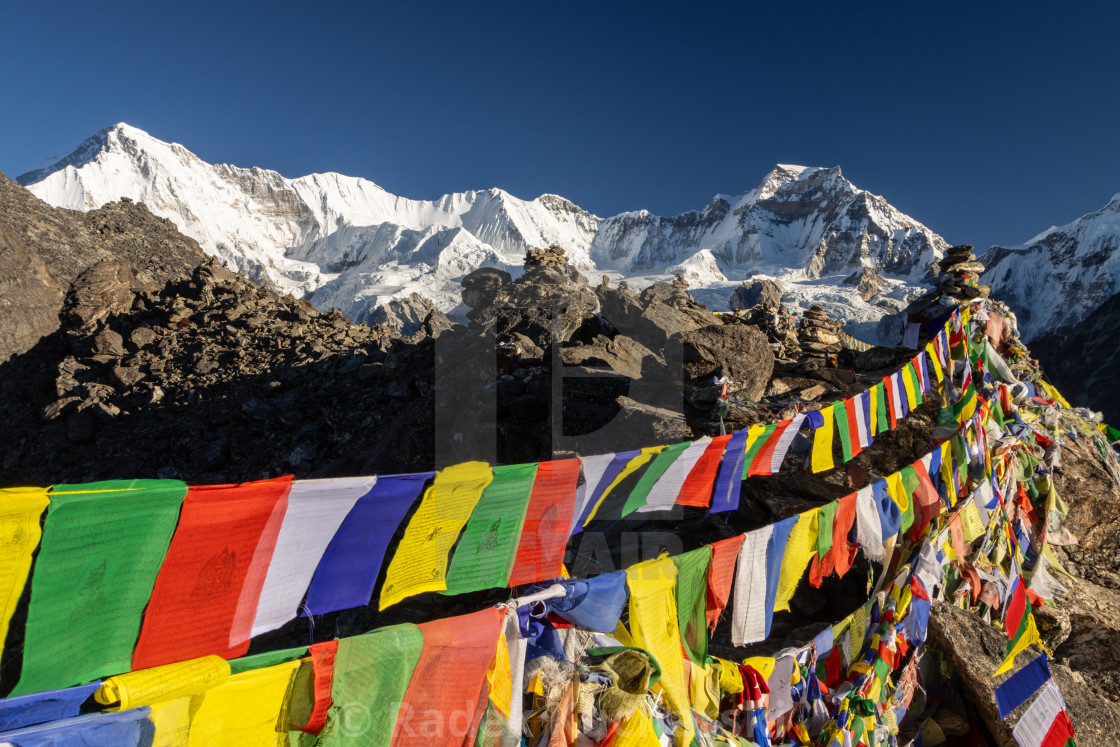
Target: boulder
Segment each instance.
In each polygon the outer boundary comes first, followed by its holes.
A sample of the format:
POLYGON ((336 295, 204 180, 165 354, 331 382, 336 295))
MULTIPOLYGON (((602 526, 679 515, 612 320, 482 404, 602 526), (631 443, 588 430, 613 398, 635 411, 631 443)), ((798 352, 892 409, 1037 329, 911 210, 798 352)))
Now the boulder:
POLYGON ((75 279, 65 302, 63 312, 71 324, 82 329, 92 329, 101 321, 112 315, 124 312, 131 308, 134 295, 134 282, 131 265, 127 260, 105 259, 91 266, 75 279))
POLYGON ((471 272, 462 279, 461 284, 462 288, 461 295, 463 303, 469 308, 474 309, 487 307, 492 305, 499 289, 503 286, 512 282, 512 276, 508 272, 496 268, 484 267, 471 272))
POLYGON ((746 324, 720 324, 709 325, 682 334, 684 371, 687 392, 709 386, 713 378, 727 377, 731 381, 730 389, 755 401, 762 398, 773 371, 775 359, 765 335, 758 328, 746 324))
POLYGON ((730 299, 730 308, 735 311, 748 309, 757 306, 777 309, 781 304, 783 289, 779 282, 768 279, 754 279, 735 288, 730 299))
POLYGON ((19 236, 4 225, 0 225, 0 363, 12 355, 24 352, 34 346, 43 336, 52 332, 59 327, 58 313, 61 305, 63 292, 62 285, 51 273, 43 261, 19 236))

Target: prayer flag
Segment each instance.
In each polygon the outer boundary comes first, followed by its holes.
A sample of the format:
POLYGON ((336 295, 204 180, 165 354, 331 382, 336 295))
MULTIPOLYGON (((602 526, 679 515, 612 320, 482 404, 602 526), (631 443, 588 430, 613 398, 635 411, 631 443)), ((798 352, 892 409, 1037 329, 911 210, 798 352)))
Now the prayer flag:
POLYGON ((677 604, 677 614, 681 638, 690 659, 701 666, 707 658, 708 638, 706 619, 707 579, 713 554, 711 545, 705 545, 696 549, 671 558, 677 570, 677 582, 675 595, 677 604))
POLYGON ((317 564, 308 590, 303 615, 313 616, 369 604, 389 543, 426 483, 436 473, 424 472, 414 474, 379 476, 371 489, 357 500, 337 530, 317 564))
POLYGON ((419 627, 411 624, 400 624, 381 628, 366 634, 340 639, 335 657, 331 687, 331 702, 326 725, 316 742, 323 747, 341 747, 357 743, 378 747, 389 747, 397 719, 398 711, 424 646, 424 637, 419 627))
POLYGON ((245 745, 279 745, 287 741, 287 734, 282 731, 280 715, 284 707, 292 680, 300 665, 298 660, 262 669, 250 670, 232 676, 222 684, 192 699, 188 747, 241 747, 245 745))
POLYGON ((142 669, 213 654, 229 659, 245 654, 248 648, 252 619, 279 529, 292 476, 278 478, 237 485, 192 486, 183 502, 182 515, 154 586, 132 660, 132 669, 142 669))
POLYGON ((815 430, 811 458, 811 464, 812 472, 816 473, 833 469, 834 465, 833 454, 833 436, 834 422, 833 407, 829 406, 818 410, 823 419, 823 423, 815 430))
POLYGON ((667 446, 658 453, 632 490, 625 503, 621 513, 624 517, 646 505, 651 491, 661 478, 689 447, 691 442, 683 442, 667 446))
POLYGON ((440 593, 457 594, 506 586, 521 536, 538 464, 527 464, 493 467, 493 479, 485 488, 465 527, 452 557, 447 574, 447 589, 440 593))
POLYGON ((996 688, 995 695, 1001 721, 1005 720, 1012 712, 1029 699, 1051 678, 1047 655, 1044 653, 1012 675, 996 688))
POLYGON ((661 678, 659 682, 665 693, 667 704, 681 719, 680 733, 676 740, 678 744, 689 744, 695 732, 681 651, 682 645, 680 637, 674 593, 677 577, 676 567, 670 557, 664 557, 634 565, 626 570, 630 594, 629 633, 634 645, 648 650, 661 666, 661 678))
POLYGON ((50 722, 79 715, 81 706, 102 686, 100 680, 92 683, 76 687, 35 693, 22 696, 0 699, 0 732, 8 731, 50 722))
POLYGON ((580 466, 578 459, 543 461, 538 466, 513 567, 509 576, 509 587, 516 586, 561 576, 564 556, 574 505, 580 466))
POLYGON ((179 481, 137 480, 93 483, 85 485, 57 485, 52 488, 42 540, 32 580, 21 678, 12 694, 19 695, 88 682, 100 676, 129 670, 142 616, 174 532, 187 486, 179 481))
POLYGON ((779 569, 779 578, 775 596, 774 611, 789 611, 789 604, 806 569, 817 548, 817 540, 819 508, 815 508, 798 515, 785 547, 779 569))
POLYGON ((714 631, 720 616, 727 605, 730 595, 735 567, 740 548, 743 542, 743 535, 733 537, 712 543, 712 556, 707 579, 707 606, 706 619, 709 630, 714 631))
POLYGON ((256 636, 280 627, 298 615, 299 608, 321 558, 341 525, 356 502, 373 488, 376 477, 350 478, 294 481, 288 496, 288 504, 261 592, 251 634, 256 636))
POLYGON ((505 609, 489 608, 472 614, 436 620, 419 626, 423 636, 423 649, 411 677, 397 716, 392 743, 396 747, 437 744, 450 745, 472 745, 488 698, 486 673, 495 657, 497 645, 505 617, 505 609))
POLYGON ((742 429, 732 434, 728 442, 719 471, 710 509, 710 513, 733 510, 738 507, 748 430, 742 429))
POLYGON ((32 554, 40 540, 40 517, 48 504, 47 490, 43 488, 13 488, 0 490, 0 647, 6 639, 9 623, 24 589, 31 564, 32 554))
POLYGON ((697 507, 708 507, 712 501, 712 486, 714 481, 727 445, 732 437, 731 434, 710 439, 707 448, 689 472, 676 497, 676 504, 697 507))
POLYGON ((382 610, 410 596, 429 591, 441 591, 447 589, 445 579, 449 552, 492 478, 491 468, 485 462, 468 462, 448 467, 438 472, 432 486, 428 488, 406 529, 395 554, 389 564, 380 597, 379 609, 382 610))

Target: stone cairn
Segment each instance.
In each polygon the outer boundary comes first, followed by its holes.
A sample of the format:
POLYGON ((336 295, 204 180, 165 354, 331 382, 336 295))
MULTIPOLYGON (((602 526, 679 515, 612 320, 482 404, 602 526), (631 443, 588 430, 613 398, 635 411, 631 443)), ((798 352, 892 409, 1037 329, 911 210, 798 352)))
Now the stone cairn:
POLYGON ((980 276, 985 270, 984 265, 977 261, 972 245, 952 246, 945 257, 938 263, 942 273, 938 289, 944 294, 956 299, 988 298, 990 292, 990 286, 978 284, 980 276))
POLYGON ((842 349, 840 338, 841 323, 828 317, 821 306, 815 305, 804 313, 801 319, 798 336, 802 354, 806 358, 810 359, 825 360, 827 354, 838 354, 842 349))
POLYGON ((553 244, 547 248, 532 248, 527 251, 524 263, 525 270, 535 266, 550 265, 566 265, 568 261, 564 249, 558 245, 553 244))

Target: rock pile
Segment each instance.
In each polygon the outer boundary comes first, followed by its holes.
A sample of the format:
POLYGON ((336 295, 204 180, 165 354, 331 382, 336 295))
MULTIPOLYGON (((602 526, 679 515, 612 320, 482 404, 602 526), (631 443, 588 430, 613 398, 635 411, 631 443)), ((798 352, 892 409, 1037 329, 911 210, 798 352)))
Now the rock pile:
POLYGON ((823 308, 818 305, 813 305, 802 317, 799 325, 798 338, 802 354, 806 359, 823 361, 827 354, 837 355, 842 349, 839 335, 842 327, 841 323, 831 319, 825 314, 823 308))
POLYGON ((555 244, 545 248, 533 248, 528 250, 524 263, 525 268, 527 271, 530 267, 542 265, 563 265, 568 263, 565 251, 561 246, 555 244))
POLYGON ((938 264, 943 274, 939 283, 939 290, 943 293, 957 299, 987 298, 990 294, 990 286, 979 285, 979 279, 985 268, 977 259, 971 244, 951 246, 944 258, 938 264))

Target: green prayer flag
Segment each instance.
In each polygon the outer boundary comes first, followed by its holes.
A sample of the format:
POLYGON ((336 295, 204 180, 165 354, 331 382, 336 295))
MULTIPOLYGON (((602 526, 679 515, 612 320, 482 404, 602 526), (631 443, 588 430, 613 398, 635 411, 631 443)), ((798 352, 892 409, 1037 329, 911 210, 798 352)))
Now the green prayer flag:
POLYGON ((621 515, 626 516, 646 504, 649 492, 657 481, 686 449, 690 446, 691 442, 686 441, 678 444, 669 445, 656 456, 646 469, 626 500, 621 515))
POLYGON ((360 744, 387 747, 391 742, 397 718, 397 710, 402 702, 424 645, 423 633, 415 624, 400 624, 379 629, 367 634, 340 639, 334 663, 331 697, 327 723, 316 744, 323 746, 360 744))
POLYGON ((458 594, 506 586, 519 542, 538 465, 534 463, 493 467, 493 479, 484 490, 465 527, 451 560, 446 580, 447 588, 442 594, 458 594))
POLYGON ((843 456, 843 462, 849 462, 853 457, 853 450, 851 437, 847 415, 843 402, 837 401, 831 405, 834 415, 836 426, 839 433, 843 456))
POLYGON ((288 662, 307 655, 308 648, 304 646, 264 652, 257 654, 237 658, 230 661, 231 675, 235 675, 247 671, 265 668, 288 662))
POLYGON ((817 549, 818 557, 823 558, 830 550, 833 544, 833 527, 835 514, 838 507, 838 502, 834 502, 821 506, 818 512, 819 531, 817 537, 817 549))
POLYGON ((887 408, 889 406, 887 393, 884 382, 880 381, 875 387, 877 390, 876 395, 876 407, 877 433, 885 433, 890 430, 889 418, 887 408))
POLYGON ((764 430, 746 452, 743 464, 743 472, 742 479, 747 479, 749 472, 751 466, 758 453, 768 441, 780 423, 773 423, 765 426, 764 430))
POLYGON ((185 482, 169 480, 125 480, 53 487, 32 583, 25 638, 22 675, 11 695, 21 695, 87 683, 104 676, 129 672, 143 614, 174 531, 187 489, 185 482))
POLYGON ((711 545, 707 545, 671 558, 677 569, 677 585, 676 596, 679 627, 682 641, 691 660, 700 664, 704 663, 707 657, 708 641, 708 633, 706 616, 707 604, 707 577, 712 555, 711 545))

